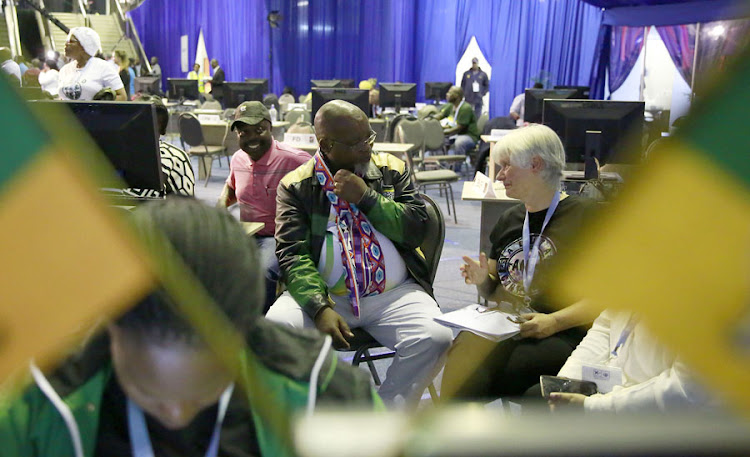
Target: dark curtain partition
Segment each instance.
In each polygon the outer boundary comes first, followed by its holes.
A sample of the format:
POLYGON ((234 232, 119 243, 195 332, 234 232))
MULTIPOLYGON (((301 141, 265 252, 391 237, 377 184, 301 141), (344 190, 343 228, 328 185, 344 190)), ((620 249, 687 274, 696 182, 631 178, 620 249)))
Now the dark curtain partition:
POLYGON ((269 77, 269 27, 266 21, 268 11, 278 10, 284 18, 273 32, 274 92, 278 94, 286 84, 299 93, 310 91, 309 79, 353 78, 357 82, 374 76, 381 82, 417 82, 419 100, 423 99, 424 81, 454 81, 456 64, 473 35, 493 69, 490 85, 490 116, 506 115, 513 97, 531 84, 542 71, 549 73, 549 84, 588 84, 601 17, 600 9, 577 1, 451 0, 246 0, 241 2, 226 0, 148 0, 132 14, 148 55, 159 55, 165 77, 184 76, 180 71, 180 35, 188 34, 191 64, 194 59, 198 30, 203 27, 209 57, 218 59, 226 71, 228 80, 242 80, 246 77, 269 77))

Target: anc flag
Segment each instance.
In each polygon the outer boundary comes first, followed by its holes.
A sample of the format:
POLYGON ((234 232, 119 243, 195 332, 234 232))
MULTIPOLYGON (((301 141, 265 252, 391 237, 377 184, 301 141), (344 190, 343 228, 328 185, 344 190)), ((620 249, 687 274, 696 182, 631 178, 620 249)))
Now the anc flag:
POLYGON ((583 292, 597 307, 637 311, 650 329, 688 363, 702 381, 724 396, 727 401, 750 412, 750 285, 750 129, 745 124, 750 112, 750 54, 738 57, 734 70, 723 75, 695 106, 684 126, 645 166, 604 215, 581 235, 575 258, 570 258, 560 271, 555 288, 562 296, 583 292))
POLYGON ((75 332, 90 328, 97 320, 133 302, 153 288, 153 280, 144 256, 140 256, 131 235, 101 194, 89 171, 100 166, 93 163, 84 164, 80 158, 87 156, 74 148, 88 148, 86 143, 71 141, 65 121, 57 122, 53 116, 44 126, 32 113, 29 107, 2 78, 0 85, 0 132, 4 145, 0 161, 0 250, 3 260, 0 285, 0 383, 14 372, 24 369, 32 356, 40 366, 49 363, 52 357, 62 354, 76 339, 75 332))
MULTIPOLYGON (((128 308, 159 285, 230 369, 244 373, 242 366, 260 363, 246 347, 242 337, 215 304, 164 236, 155 229, 133 230, 122 210, 112 207, 99 188, 124 188, 109 164, 63 106, 38 110, 24 102, 4 80, 0 79, 0 134, 5 140, 4 152, 0 157, 0 249, 4 260, 0 277, 0 385, 10 390, 21 386, 3 383, 24 372, 33 357, 40 366, 49 366, 103 322, 128 308)), ((250 375, 237 380, 268 427, 276 432, 282 446, 291 446, 289 418, 274 405, 250 370, 250 375)))

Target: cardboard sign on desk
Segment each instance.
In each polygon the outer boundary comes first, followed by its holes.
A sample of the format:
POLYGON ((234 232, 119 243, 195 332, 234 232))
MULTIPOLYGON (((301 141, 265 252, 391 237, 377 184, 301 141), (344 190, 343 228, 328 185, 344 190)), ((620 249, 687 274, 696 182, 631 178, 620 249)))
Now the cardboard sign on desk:
POLYGON ((317 140, 315 134, 297 133, 285 133, 284 138, 284 143, 302 145, 317 145, 317 140))
POLYGON ((493 186, 493 182, 489 177, 484 174, 480 172, 476 172, 476 174, 473 183, 477 193, 481 196, 485 198, 492 198, 496 197, 493 186))
POLYGON ((197 116, 199 121, 202 123, 217 123, 221 122, 221 119, 219 114, 198 114, 197 116))

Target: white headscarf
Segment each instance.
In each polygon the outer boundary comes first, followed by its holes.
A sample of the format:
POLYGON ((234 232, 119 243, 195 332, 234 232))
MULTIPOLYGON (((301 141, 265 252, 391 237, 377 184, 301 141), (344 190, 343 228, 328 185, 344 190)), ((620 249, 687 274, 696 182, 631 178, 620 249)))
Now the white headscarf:
POLYGON ((92 29, 87 27, 76 27, 71 29, 67 39, 69 40, 71 36, 75 36, 87 54, 93 57, 101 50, 101 42, 98 33, 92 29))

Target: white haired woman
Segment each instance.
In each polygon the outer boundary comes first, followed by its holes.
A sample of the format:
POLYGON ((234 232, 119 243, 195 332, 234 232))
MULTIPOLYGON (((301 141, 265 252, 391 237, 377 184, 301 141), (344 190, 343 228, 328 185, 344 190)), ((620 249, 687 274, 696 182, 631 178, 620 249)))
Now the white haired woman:
POLYGON ((61 100, 92 100, 97 93, 103 89, 112 89, 115 93, 117 101, 126 101, 127 95, 116 67, 95 56, 101 49, 101 43, 99 35, 93 29, 86 27, 76 27, 71 29, 65 44, 65 55, 72 60, 61 68, 59 75, 58 92, 61 100))
POLYGON ((492 147, 491 158, 501 166, 496 178, 504 183, 507 195, 522 202, 503 213, 490 236, 492 247, 489 257, 482 252, 478 262, 466 256, 461 271, 466 283, 476 285, 481 296, 493 302, 509 302, 520 314, 521 325, 519 338, 496 343, 467 332, 458 335, 449 353, 442 381, 441 394, 442 399, 485 400, 523 395, 527 389, 538 383, 540 374, 556 374, 585 334, 586 326, 597 316, 587 309, 582 301, 571 303, 555 303, 548 297, 545 283, 549 270, 554 267, 554 255, 570 248, 569 237, 582 223, 594 205, 593 201, 560 192, 562 172, 565 166, 565 153, 560 139, 550 128, 540 125, 532 125, 512 132, 492 147))

